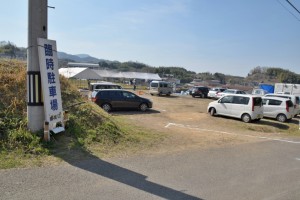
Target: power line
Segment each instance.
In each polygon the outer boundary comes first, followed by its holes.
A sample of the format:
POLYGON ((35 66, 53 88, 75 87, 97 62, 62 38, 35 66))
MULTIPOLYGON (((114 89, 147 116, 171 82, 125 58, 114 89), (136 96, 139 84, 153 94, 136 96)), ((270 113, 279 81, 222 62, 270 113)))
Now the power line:
MULTIPOLYGON (((292 15, 299 21, 300 21, 300 19, 295 15, 286 7, 278 0, 277 1, 278 3, 292 15)), ((289 0, 287 0, 287 1, 288 1, 289 0)))
POLYGON ((297 11, 300 15, 300 11, 288 0, 285 0, 297 11))

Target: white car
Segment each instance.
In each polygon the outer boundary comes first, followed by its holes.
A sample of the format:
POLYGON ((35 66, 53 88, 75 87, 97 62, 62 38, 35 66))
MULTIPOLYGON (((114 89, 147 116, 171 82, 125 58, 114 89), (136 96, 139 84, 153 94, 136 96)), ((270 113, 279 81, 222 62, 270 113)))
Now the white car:
POLYGON ((263 96, 269 93, 267 92, 269 91, 267 91, 263 89, 253 89, 252 94, 254 95, 258 95, 263 96))
POLYGON ((276 97, 290 99, 292 102, 294 106, 294 111, 293 116, 296 117, 299 113, 300 115, 300 97, 295 95, 284 94, 280 94, 276 93, 275 94, 271 93, 270 94, 266 94, 265 97, 276 97))
POLYGON ((262 97, 263 107, 264 107, 264 111, 263 113, 264 117, 277 119, 278 121, 283 122, 284 122, 288 119, 292 119, 294 115, 294 106, 291 100, 286 98, 272 97, 262 97))
POLYGON ((208 95, 207 94, 208 98, 212 98, 216 99, 217 98, 217 94, 226 90, 226 88, 211 88, 213 89, 209 90, 208 95))
POLYGON ((216 94, 216 98, 218 99, 228 94, 246 94, 244 91, 235 89, 228 89, 222 92, 220 92, 216 94))
POLYGON ((263 112, 262 99, 260 96, 254 95, 231 94, 230 94, 227 95, 222 97, 219 100, 209 103, 207 110, 210 114, 211 116, 218 115, 228 116, 230 117, 239 118, 243 121, 247 123, 253 121, 251 120, 258 121, 262 118, 263 118, 263 112))

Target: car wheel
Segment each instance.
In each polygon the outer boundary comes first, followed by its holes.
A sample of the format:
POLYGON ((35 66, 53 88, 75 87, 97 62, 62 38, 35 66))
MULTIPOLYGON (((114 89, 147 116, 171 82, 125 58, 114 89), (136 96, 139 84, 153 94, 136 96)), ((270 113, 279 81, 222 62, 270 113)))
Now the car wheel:
POLYGON ((152 92, 151 95, 152 96, 153 96, 152 92))
POLYGON ((287 119, 287 117, 283 114, 279 114, 276 119, 280 122, 285 122, 287 119))
POLYGON ((210 114, 211 116, 215 116, 216 112, 216 109, 215 108, 211 108, 210 110, 210 114))
POLYGON ((249 114, 243 114, 242 117, 242 121, 246 123, 247 123, 251 122, 251 118, 249 114))
POLYGON ((139 107, 141 111, 145 112, 148 108, 147 104, 146 103, 142 103, 139 107))
POLYGON ((111 107, 112 108, 110 104, 106 103, 105 103, 101 106, 103 110, 107 112, 111 111, 111 107))

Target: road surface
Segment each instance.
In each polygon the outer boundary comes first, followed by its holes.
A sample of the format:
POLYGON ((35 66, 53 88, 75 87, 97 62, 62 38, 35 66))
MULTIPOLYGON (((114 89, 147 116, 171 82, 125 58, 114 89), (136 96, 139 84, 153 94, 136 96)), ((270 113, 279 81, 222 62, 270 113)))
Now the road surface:
POLYGON ((195 148, 177 152, 138 156, 118 159, 103 160, 96 158, 74 163, 67 163, 56 166, 22 169, 0 170, 0 199, 22 200, 47 199, 100 199, 104 200, 123 199, 141 199, 145 200, 160 199, 185 200, 192 199, 231 200, 236 199, 294 200, 300 199, 300 143, 294 143, 260 139, 256 142, 237 145, 224 146, 219 148, 199 149, 195 148))

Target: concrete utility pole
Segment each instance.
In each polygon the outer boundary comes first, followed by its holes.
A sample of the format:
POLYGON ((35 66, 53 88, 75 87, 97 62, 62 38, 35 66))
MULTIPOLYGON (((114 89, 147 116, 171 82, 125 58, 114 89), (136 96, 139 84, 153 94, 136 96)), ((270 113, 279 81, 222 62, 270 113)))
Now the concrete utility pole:
POLYGON ((28 0, 28 39, 27 62, 27 106, 28 128, 32 131, 37 131, 43 129, 44 121, 44 109, 42 95, 40 70, 39 63, 37 42, 37 38, 43 38, 47 39, 47 7, 48 3, 47 0, 28 0))

